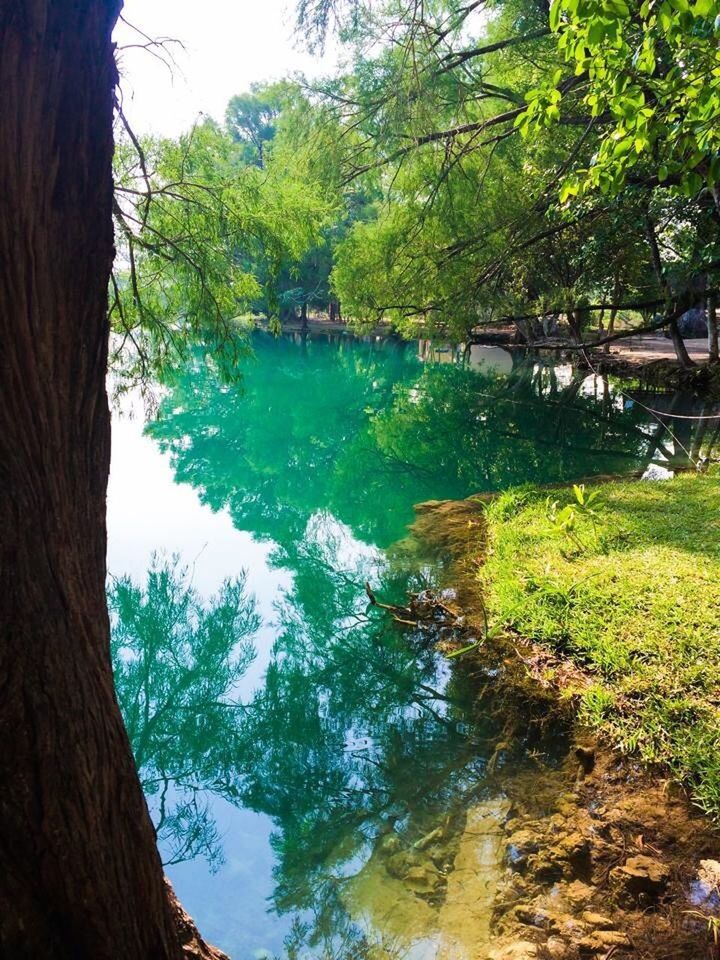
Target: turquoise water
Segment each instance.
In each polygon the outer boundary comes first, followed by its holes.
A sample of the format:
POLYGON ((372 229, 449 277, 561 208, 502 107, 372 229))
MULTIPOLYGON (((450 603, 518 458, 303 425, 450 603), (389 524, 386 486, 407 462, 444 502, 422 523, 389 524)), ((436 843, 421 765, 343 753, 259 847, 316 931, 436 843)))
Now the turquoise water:
MULTIPOLYGON (((692 399, 632 393, 572 369, 492 348, 476 348, 460 362, 448 351, 420 362, 416 345, 348 338, 278 339, 258 334, 238 385, 222 384, 210 359, 199 356, 158 393, 157 415, 146 425, 141 416, 116 418, 109 502, 109 587, 118 691, 170 878, 207 939, 239 958, 278 956, 362 957, 383 933, 353 885, 379 844, 396 835, 408 843, 423 835, 464 795, 481 796, 490 743, 497 739, 503 722, 476 707, 471 683, 448 666, 419 635, 398 630, 364 596, 366 580, 384 600, 397 601, 432 582, 433 571, 405 538, 415 504, 528 482, 555 482, 602 473, 668 470, 697 442, 686 421, 675 420, 672 438, 646 407, 695 413, 692 399)), ((419 956, 435 956, 428 937, 419 956)))

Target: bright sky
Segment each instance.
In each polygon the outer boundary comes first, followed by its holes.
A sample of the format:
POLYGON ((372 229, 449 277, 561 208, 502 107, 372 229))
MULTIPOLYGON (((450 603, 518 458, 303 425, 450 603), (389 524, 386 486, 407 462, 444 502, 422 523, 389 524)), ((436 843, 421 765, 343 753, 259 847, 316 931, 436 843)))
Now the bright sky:
MULTIPOLYGON (((226 104, 232 95, 245 91, 253 82, 278 79, 296 71, 315 77, 332 70, 333 56, 328 54, 322 59, 301 49, 293 38, 294 0, 126 0, 122 17, 152 38, 171 37, 181 41, 185 50, 173 43, 168 46, 177 63, 173 76, 148 50, 128 49, 120 52, 121 83, 125 113, 136 132, 174 135, 190 127, 201 112, 222 120, 226 104)), ((120 22, 115 36, 119 46, 145 43, 144 38, 120 22)))

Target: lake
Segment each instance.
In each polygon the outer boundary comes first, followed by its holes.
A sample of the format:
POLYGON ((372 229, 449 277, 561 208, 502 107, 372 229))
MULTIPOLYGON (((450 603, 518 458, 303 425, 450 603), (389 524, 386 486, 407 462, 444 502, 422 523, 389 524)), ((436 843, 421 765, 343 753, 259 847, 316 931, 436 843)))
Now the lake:
POLYGON ((396 602, 433 584, 438 571, 406 530, 420 501, 461 498, 524 483, 557 483, 609 472, 664 476, 712 441, 713 426, 691 427, 681 416, 700 411, 694 398, 621 386, 564 364, 490 347, 459 351, 348 336, 280 337, 257 333, 238 384, 223 384, 211 360, 199 354, 157 392, 158 409, 147 423, 141 414, 115 416, 109 503, 109 590, 118 691, 169 877, 206 938, 238 960, 273 956, 463 958, 463 942, 442 943, 449 924, 468 806, 479 823, 503 816, 503 791, 484 782, 503 721, 477 709, 473 684, 414 631, 399 629, 383 611, 368 604, 365 582, 385 601, 396 602), (421 866, 406 859, 430 850, 421 866))

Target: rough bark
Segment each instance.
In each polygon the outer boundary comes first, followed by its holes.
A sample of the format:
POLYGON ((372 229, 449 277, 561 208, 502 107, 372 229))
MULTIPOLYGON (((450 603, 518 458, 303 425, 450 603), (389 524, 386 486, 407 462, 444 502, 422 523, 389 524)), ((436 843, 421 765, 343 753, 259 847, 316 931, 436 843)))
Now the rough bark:
MULTIPOLYGON (((607 335, 611 336, 614 334, 616 317, 618 311, 616 307, 612 307, 610 311, 607 329, 607 335)), ((606 354, 609 353, 610 348, 610 344, 609 342, 604 345, 603 349, 606 354)))
POLYGON ((7 0, 0 4, 0 486, 0 860, 0 957, 16 960, 165 960, 183 955, 146 806, 113 690, 105 593, 105 504, 111 431, 104 383, 108 341, 106 290, 113 254, 111 216, 112 100, 116 76, 110 33, 120 8, 119 0, 7 0))
POLYGON ((676 317, 672 316, 669 321, 669 330, 674 347, 677 359, 684 368, 689 368, 695 365, 689 354, 680 331, 676 317))

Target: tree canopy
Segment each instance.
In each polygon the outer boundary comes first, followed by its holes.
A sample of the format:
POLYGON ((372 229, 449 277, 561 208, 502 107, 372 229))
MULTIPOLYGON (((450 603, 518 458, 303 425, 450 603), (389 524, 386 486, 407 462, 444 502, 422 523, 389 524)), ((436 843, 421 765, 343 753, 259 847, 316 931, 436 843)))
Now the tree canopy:
POLYGON ((120 113, 115 213, 121 252, 111 292, 117 363, 134 379, 184 353, 189 337, 203 338, 211 352, 234 359, 244 331, 236 319, 252 314, 265 316, 273 328, 316 310, 342 314, 359 328, 387 320, 406 336, 440 334, 467 341, 484 326, 511 323, 526 342, 565 331, 578 343, 591 330, 614 337, 643 328, 670 327, 682 362, 690 363, 675 324, 685 310, 714 302, 720 276, 718 115, 720 107, 718 2, 595 0, 448 0, 424 3, 384 0, 367 4, 320 0, 298 6, 298 25, 312 44, 334 29, 347 57, 339 73, 312 84, 301 79, 255 85, 229 100, 224 126, 207 120, 176 140, 137 139, 120 113))
MULTIPOLYGON (((350 69, 311 90, 321 127, 336 129, 337 188, 368 184, 374 201, 371 215, 354 224, 337 249, 331 281, 350 315, 360 322, 388 318, 403 332, 443 331, 462 339, 484 324, 514 321, 526 340, 562 320, 577 340, 585 327, 597 327, 621 310, 630 326, 671 325, 684 310, 702 303, 718 284, 717 119, 719 108, 718 3, 557 0, 549 9, 544 0, 448 1, 410 4, 394 1, 369 5, 341 34, 351 54, 350 69)), ((320 3, 316 23, 324 26, 333 7, 320 3)))

